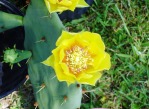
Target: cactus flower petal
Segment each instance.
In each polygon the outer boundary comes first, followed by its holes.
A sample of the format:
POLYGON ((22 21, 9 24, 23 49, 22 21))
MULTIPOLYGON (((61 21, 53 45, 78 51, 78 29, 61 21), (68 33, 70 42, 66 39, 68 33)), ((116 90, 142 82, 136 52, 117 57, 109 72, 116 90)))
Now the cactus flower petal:
POLYGON ((80 8, 84 7, 88 7, 89 5, 83 0, 44 0, 49 12, 51 13, 56 12, 60 12, 60 13, 66 10, 69 10, 74 11, 76 7, 82 7, 80 8))
POLYGON ((79 83, 91 85, 95 86, 96 81, 100 78, 101 78, 102 74, 101 72, 95 72, 97 73, 93 73, 91 78, 82 77, 80 80, 78 80, 79 83))
POLYGON ((104 70, 109 70, 111 66, 110 57, 110 55, 109 54, 105 52, 105 46, 99 34, 88 32, 87 31, 78 33, 72 33, 64 31, 63 31, 61 35, 57 41, 56 44, 57 47, 53 50, 52 51, 52 55, 44 61, 42 63, 49 66, 53 67, 55 71, 57 77, 59 81, 66 81, 68 85, 69 84, 77 82, 81 84, 86 84, 95 85, 96 81, 101 77, 103 69, 104 70))

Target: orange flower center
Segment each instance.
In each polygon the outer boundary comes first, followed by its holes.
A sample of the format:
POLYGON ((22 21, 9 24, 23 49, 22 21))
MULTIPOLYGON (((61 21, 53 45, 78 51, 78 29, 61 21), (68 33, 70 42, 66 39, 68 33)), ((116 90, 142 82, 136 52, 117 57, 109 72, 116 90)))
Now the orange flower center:
POLYGON ((91 65, 93 61, 93 60, 87 49, 81 48, 82 47, 75 45, 77 46, 73 46, 71 49, 67 50, 66 51, 66 55, 65 62, 69 68, 69 69, 73 74, 77 74, 87 69, 89 65, 91 65))

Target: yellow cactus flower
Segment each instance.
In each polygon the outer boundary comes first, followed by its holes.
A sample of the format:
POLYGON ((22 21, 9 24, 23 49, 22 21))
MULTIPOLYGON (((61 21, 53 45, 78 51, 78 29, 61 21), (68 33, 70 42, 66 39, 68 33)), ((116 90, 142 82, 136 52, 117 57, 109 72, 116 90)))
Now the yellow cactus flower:
POLYGON ((105 52, 105 46, 99 34, 95 33, 87 32, 88 31, 77 33, 72 33, 64 31, 63 31, 61 35, 58 39, 56 43, 56 47, 53 51, 52 49, 52 55, 50 56, 44 61, 42 63, 48 66, 50 66, 54 68, 56 75, 59 81, 66 81, 68 85, 72 83, 78 82, 78 83, 82 84, 86 84, 95 85, 96 81, 101 77, 103 69, 104 70, 109 70, 111 65, 110 59, 110 55, 109 54, 105 52))
POLYGON ((60 12, 60 13, 66 10, 69 10, 74 11, 76 7, 88 7, 88 4, 83 0, 44 0, 47 7, 50 13, 56 12, 60 12))

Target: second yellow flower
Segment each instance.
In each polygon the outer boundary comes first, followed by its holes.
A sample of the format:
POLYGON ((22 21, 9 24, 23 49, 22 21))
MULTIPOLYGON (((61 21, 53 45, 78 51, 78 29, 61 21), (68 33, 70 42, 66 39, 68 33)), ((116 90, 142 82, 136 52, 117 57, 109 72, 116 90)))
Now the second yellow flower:
POLYGON ((47 7, 50 13, 56 12, 60 12, 60 13, 66 10, 69 10, 74 11, 76 7, 88 7, 88 4, 83 0, 44 0, 47 7))

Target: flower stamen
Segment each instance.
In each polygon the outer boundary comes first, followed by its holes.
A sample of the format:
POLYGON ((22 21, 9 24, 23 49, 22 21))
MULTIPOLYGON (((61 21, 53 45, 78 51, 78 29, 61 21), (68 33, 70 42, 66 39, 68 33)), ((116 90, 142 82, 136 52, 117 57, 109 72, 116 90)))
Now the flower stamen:
POLYGON ((91 56, 88 51, 89 50, 87 50, 83 48, 80 48, 82 47, 75 45, 77 46, 74 46, 70 49, 65 51, 66 55, 65 62, 69 68, 69 69, 73 74, 77 74, 87 69, 89 65, 92 65, 90 64, 94 61, 93 60, 91 56))

